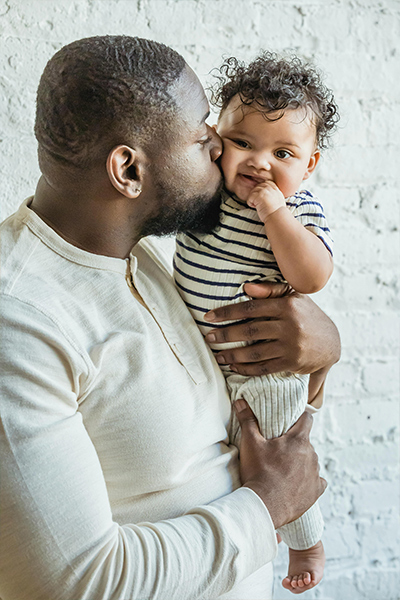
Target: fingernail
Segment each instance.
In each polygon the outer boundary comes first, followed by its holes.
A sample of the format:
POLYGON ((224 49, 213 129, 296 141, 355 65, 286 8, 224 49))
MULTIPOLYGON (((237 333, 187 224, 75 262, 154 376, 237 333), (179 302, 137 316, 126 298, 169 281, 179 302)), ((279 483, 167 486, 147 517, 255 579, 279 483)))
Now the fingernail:
POLYGON ((215 313, 214 311, 210 311, 204 315, 204 319, 207 321, 211 321, 215 320, 215 313))
POLYGON ((216 341, 216 337, 214 333, 208 333, 206 336, 206 340, 209 342, 214 342, 216 341))
POLYGON ((237 413, 239 413, 246 409, 246 404, 244 400, 242 399, 238 399, 240 400, 235 401, 234 406, 235 409, 237 413))
POLYGON ((221 364, 221 363, 224 364, 226 363, 225 357, 222 355, 217 355, 216 358, 217 362, 221 364))
POLYGON ((238 372, 238 370, 235 366, 231 365, 230 364, 230 369, 235 372, 238 372))

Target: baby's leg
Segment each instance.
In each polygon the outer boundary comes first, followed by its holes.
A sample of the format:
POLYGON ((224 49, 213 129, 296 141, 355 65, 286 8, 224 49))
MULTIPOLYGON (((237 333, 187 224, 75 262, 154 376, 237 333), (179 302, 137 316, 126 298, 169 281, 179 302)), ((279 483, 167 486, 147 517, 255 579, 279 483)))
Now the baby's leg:
POLYGON ((287 577, 282 582, 283 587, 295 594, 299 594, 317 585, 322 580, 325 562, 325 555, 323 545, 320 540, 316 545, 306 550, 294 550, 289 548, 289 567, 287 577))
MULTIPOLYGON (((279 373, 256 377, 248 377, 230 372, 224 372, 232 403, 241 398, 245 399, 257 417, 261 433, 267 439, 278 437, 285 433, 298 419, 304 411, 307 404, 308 394, 308 375, 297 375, 286 373, 279 373)), ((232 419, 230 427, 230 442, 239 447, 240 443, 240 427, 235 415, 235 411, 232 411, 232 419)))
MULTIPOLYGON (((248 403, 257 417, 261 432, 267 439, 277 437, 285 433, 297 420, 304 411, 307 403, 308 391, 308 377, 282 373, 267 376, 246 378, 245 376, 229 374, 226 378, 232 402, 243 397, 248 403)), ((282 582, 283 586, 297 595, 315 586, 322 579, 325 560, 325 556, 321 538, 323 527, 323 520, 318 504, 314 504, 304 515, 292 522, 279 528, 279 532, 285 542, 289 547, 289 566, 288 575, 282 582)), ((234 416, 231 424, 230 441, 239 447, 240 443, 240 427, 234 416)))

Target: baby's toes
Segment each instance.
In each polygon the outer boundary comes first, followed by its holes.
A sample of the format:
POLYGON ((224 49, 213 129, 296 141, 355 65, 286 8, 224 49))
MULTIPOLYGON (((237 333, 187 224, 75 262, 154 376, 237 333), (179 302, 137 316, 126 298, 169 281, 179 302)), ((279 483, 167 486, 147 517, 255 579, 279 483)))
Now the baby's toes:
POLYGON ((294 575, 291 580, 291 587, 293 588, 297 588, 299 580, 299 576, 295 575, 294 575))
POLYGON ((305 586, 304 579, 303 581, 304 575, 305 574, 301 574, 298 576, 297 583, 297 587, 300 588, 304 588, 305 586))
POLYGON ((285 589, 290 590, 292 589, 291 586, 292 577, 288 575, 288 576, 283 579, 282 581, 282 585, 285 589))
MULTIPOLYGON (((312 580, 311 575, 309 572, 306 572, 301 575, 301 580, 304 586, 306 586, 310 584, 312 580)), ((300 587, 302 587, 301 585, 300 587)))

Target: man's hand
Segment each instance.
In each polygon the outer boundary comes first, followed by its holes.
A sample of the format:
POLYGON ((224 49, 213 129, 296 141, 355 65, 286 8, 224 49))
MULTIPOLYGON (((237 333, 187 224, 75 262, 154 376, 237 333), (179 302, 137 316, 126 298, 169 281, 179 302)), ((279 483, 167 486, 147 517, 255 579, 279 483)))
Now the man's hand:
POLYGON ((205 338, 212 342, 222 342, 247 341, 250 345, 220 352, 216 357, 221 364, 228 364, 237 372, 244 375, 260 375, 284 371, 304 374, 326 371, 340 358, 340 339, 335 325, 309 297, 290 290, 286 284, 245 284, 245 291, 253 300, 225 306, 206 314, 205 318, 208 322, 217 323, 232 320, 247 320, 247 323, 233 324, 210 331, 205 338))
POLYGON ((312 416, 305 412, 291 429, 281 437, 268 440, 264 439, 259 429, 257 419, 245 400, 238 400, 235 404, 235 409, 241 428, 240 463, 240 472, 242 485, 250 488, 258 494, 268 509, 276 529, 298 518, 313 505, 326 488, 326 481, 319 476, 318 458, 309 440, 309 435, 312 424, 312 416))

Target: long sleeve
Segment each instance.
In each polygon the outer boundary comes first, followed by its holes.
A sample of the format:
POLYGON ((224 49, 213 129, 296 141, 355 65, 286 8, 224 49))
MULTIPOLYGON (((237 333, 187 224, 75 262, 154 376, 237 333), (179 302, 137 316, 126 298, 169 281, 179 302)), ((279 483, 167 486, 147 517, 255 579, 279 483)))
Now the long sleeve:
POLYGON ((1 413, 0 445, 1 459, 0 597, 4 600, 139 600, 177 600, 214 599, 251 573, 275 557, 276 549, 275 535, 270 517, 259 497, 250 490, 241 488, 226 496, 188 511, 183 516, 158 522, 120 525, 113 521, 107 489, 100 461, 79 409, 78 399, 89 368, 84 356, 57 324, 33 306, 6 295, 1 299, 2 317, 0 353, 1 385, 0 391, 1 413))

